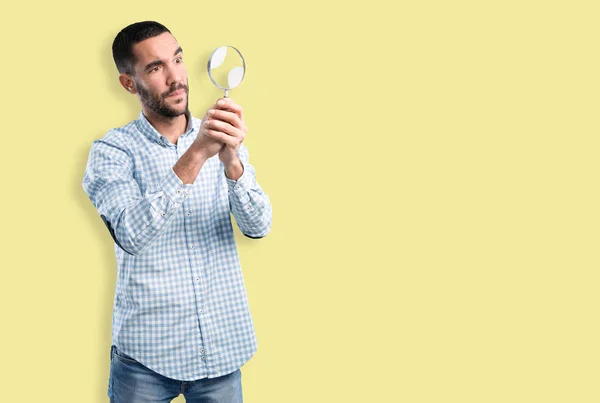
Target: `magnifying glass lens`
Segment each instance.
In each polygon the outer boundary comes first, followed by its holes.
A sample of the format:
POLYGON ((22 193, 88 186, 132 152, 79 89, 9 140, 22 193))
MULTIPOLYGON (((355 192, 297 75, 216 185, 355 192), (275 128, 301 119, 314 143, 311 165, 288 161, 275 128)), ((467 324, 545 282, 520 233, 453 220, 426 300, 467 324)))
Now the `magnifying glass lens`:
POLYGON ((211 55, 208 62, 208 73, 211 80, 215 86, 225 91, 225 97, 228 97, 228 91, 240 85, 245 75, 245 62, 239 50, 232 46, 222 46, 215 49, 211 55))

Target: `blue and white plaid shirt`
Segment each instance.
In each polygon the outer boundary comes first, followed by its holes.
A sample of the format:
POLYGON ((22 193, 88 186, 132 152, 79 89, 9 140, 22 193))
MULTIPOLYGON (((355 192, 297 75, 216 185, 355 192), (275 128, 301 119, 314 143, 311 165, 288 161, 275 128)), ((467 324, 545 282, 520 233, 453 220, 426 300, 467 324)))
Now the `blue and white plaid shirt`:
POLYGON ((244 168, 242 176, 236 181, 225 177, 224 168, 217 154, 206 161, 193 184, 184 184, 171 168, 197 137, 201 121, 188 113, 188 127, 175 146, 153 128, 141 111, 139 118, 122 127, 110 130, 103 138, 92 143, 82 185, 113 237, 118 268, 112 320, 112 343, 121 351, 158 373, 173 379, 185 381, 222 376, 237 370, 255 354, 257 344, 230 217, 231 211, 242 233, 251 238, 262 238, 270 231, 272 214, 270 200, 257 183, 254 168, 248 163, 249 153, 243 142, 238 153, 244 168))

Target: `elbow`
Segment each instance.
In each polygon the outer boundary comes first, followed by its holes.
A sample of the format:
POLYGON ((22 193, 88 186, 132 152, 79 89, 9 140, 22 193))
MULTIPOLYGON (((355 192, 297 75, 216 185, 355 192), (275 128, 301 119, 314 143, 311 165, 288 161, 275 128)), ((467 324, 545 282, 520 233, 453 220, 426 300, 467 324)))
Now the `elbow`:
POLYGON ((269 221, 268 223, 260 228, 255 229, 251 231, 242 232, 247 237, 253 239, 259 239, 263 238, 270 232, 271 228, 271 222, 269 221))
POLYGON ((103 214, 101 217, 109 232, 112 238, 116 245, 126 253, 130 255, 135 256, 141 254, 142 250, 136 242, 134 242, 134 239, 130 237, 122 235, 118 236, 115 230, 112 225, 103 214))
POLYGON ((119 242, 116 237, 114 239, 116 244, 126 253, 133 256, 137 256, 141 254, 142 251, 135 243, 131 242, 119 242))
POLYGON ((265 198, 262 203, 254 203, 254 212, 250 211, 248 218, 242 221, 247 225, 240 225, 238 220, 238 225, 243 235, 248 238, 255 239, 263 238, 270 232, 272 224, 272 208, 268 198, 265 194, 265 198))
POLYGON ((113 237, 117 245, 125 252, 130 255, 134 256, 138 256, 142 254, 146 251, 150 245, 150 242, 136 238, 129 236, 129 234, 125 234, 119 237, 113 237))
POLYGON ((244 233, 244 234, 247 238, 254 239, 259 239, 263 238, 268 234, 266 233, 254 234, 250 234, 244 233))
POLYGON ((248 234, 244 234, 247 238, 254 239, 260 239, 265 237, 266 235, 267 234, 261 235, 263 234, 256 236, 255 236, 248 234))

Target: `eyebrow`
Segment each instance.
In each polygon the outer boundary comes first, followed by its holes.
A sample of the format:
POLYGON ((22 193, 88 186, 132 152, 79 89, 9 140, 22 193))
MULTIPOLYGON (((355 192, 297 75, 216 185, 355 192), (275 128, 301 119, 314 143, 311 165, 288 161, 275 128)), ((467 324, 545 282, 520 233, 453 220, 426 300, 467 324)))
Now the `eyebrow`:
MULTIPOLYGON (((157 66, 164 64, 165 63, 161 60, 154 60, 145 66, 144 71, 147 71, 157 66)), ((180 53, 184 53, 180 45, 175 52, 174 55, 175 56, 180 53)))

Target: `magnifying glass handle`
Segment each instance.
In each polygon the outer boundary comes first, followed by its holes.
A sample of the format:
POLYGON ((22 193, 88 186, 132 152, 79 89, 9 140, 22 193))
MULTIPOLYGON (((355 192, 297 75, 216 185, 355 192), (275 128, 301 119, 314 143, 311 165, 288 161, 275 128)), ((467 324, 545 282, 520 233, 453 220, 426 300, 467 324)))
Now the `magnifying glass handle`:
POLYGON ((224 98, 228 98, 228 90, 224 90, 224 98))

